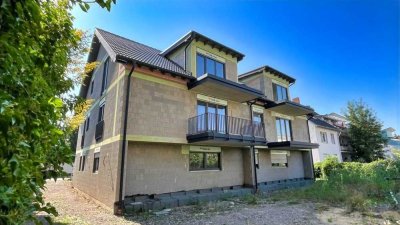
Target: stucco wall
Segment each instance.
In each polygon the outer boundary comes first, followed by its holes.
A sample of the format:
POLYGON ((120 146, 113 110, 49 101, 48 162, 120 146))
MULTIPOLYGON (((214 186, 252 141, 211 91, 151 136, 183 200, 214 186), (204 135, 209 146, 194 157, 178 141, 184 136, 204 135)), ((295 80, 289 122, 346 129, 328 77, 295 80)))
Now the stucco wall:
POLYGON ((176 63, 183 68, 185 68, 185 46, 182 46, 169 56, 167 57, 176 63))
POLYGON ((286 168, 276 167, 272 167, 271 162, 271 157, 270 150, 263 149, 259 149, 259 169, 257 169, 257 178, 258 182, 262 182, 279 180, 288 179, 299 178, 303 178, 304 176, 303 156, 301 151, 290 151, 290 155, 288 158, 288 167, 286 168))
POLYGON ((242 150, 238 148, 222 148, 221 159, 222 171, 199 171, 193 172, 189 171, 189 159, 187 154, 182 154, 181 145, 163 144, 150 144, 133 142, 129 142, 129 147, 127 160, 126 179, 126 187, 125 196, 141 194, 156 194, 188 190, 239 185, 243 185, 243 169, 242 150))
POLYGON ((295 119, 291 122, 292 124, 293 141, 309 142, 309 135, 307 125, 307 120, 302 118, 295 117, 295 119))
POLYGON ((342 157, 338 135, 339 135, 337 131, 321 128, 323 127, 318 127, 313 123, 309 120, 311 142, 319 144, 319 148, 313 149, 313 158, 314 162, 320 162, 330 155, 335 155, 337 156, 339 161, 342 162, 342 157), (320 132, 325 132, 327 133, 328 143, 322 143, 321 141, 321 137, 320 132), (334 134, 335 142, 335 144, 333 144, 331 138, 331 134, 334 134))
POLYGON ((202 41, 194 41, 193 40, 188 48, 188 52, 191 54, 187 54, 187 58, 188 62, 187 69, 192 72, 193 76, 196 76, 196 60, 197 48, 199 48, 203 50, 211 53, 225 59, 225 65, 226 79, 236 82, 238 82, 237 65, 237 59, 231 55, 229 55, 223 52, 224 51, 220 51, 216 48, 213 48, 209 45, 205 45, 202 41))

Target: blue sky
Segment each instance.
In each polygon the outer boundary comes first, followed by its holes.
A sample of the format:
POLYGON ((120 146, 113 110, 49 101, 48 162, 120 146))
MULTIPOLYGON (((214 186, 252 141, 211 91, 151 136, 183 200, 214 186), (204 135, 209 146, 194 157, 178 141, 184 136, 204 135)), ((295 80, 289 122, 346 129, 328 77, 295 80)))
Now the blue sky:
POLYGON ((268 65, 297 79, 296 83, 291 88, 291 97, 300 97, 302 103, 311 106, 320 114, 334 112, 342 113, 348 101, 361 99, 375 110, 379 119, 383 122, 385 127, 392 126, 400 133, 400 99, 399 16, 400 6, 398 0, 378 0, 374 1, 364 0, 310 1, 306 0, 294 1, 285 0, 277 1, 185 1, 167 0, 163 1, 145 0, 126 1, 120 0, 109 12, 94 6, 86 14, 76 7, 73 11, 75 26, 93 33, 95 26, 159 49, 163 50, 190 30, 195 30, 211 38, 245 54, 245 58, 239 63, 238 70, 242 73, 263 65, 268 65))

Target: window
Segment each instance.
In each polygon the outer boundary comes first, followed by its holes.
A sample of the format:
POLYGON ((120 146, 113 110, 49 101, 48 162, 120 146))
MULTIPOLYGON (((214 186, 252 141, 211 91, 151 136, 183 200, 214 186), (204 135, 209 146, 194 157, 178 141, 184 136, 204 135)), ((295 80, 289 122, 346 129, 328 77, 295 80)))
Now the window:
POLYGON ((100 159, 100 152, 96 152, 98 153, 94 153, 93 169, 93 173, 94 173, 98 172, 100 159))
POLYGON ((331 140, 332 144, 335 144, 335 137, 333 133, 331 133, 331 140))
POLYGON ((321 140, 322 143, 328 143, 327 133, 325 132, 320 132, 321 140))
POLYGON ((108 75, 109 63, 109 58, 107 58, 104 63, 103 71, 102 84, 101 94, 103 94, 107 86, 108 75))
POLYGON ((94 86, 94 80, 92 80, 91 85, 91 92, 89 93, 93 94, 94 86))
POLYGON ((85 131, 88 131, 90 122, 90 117, 89 115, 85 121, 85 131))
POLYGON ((197 113, 198 117, 197 126, 197 131, 214 131, 214 130, 220 133, 226 133, 226 106, 218 105, 211 103, 199 101, 197 107, 197 113))
POLYGON ((79 167, 78 170, 80 171, 84 171, 85 166, 86 156, 81 156, 80 159, 79 167))
POLYGON ((253 121, 257 123, 263 123, 263 114, 259 113, 253 112, 253 121))
POLYGON ((220 153, 199 152, 190 152, 189 155, 189 167, 190 171, 203 170, 219 170, 221 169, 220 162, 220 153))
POLYGON ((196 71, 197 77, 204 75, 206 73, 222 78, 225 78, 225 68, 224 63, 219 62, 213 59, 212 59, 200 54, 197 54, 196 59, 196 71))
POLYGON ((277 84, 273 84, 274 100, 277 101, 283 101, 288 100, 288 97, 287 88, 286 88, 282 86, 277 84))
POLYGON ((276 118, 276 124, 277 136, 277 140, 278 142, 285 141, 290 141, 292 140, 291 125, 291 121, 286 119, 278 118, 276 118))
POLYGON ((105 104, 103 104, 103 105, 99 107, 98 121, 96 122, 100 122, 104 120, 104 112, 105 104))
POLYGON ((288 167, 288 163, 287 154, 286 152, 275 152, 271 151, 271 166, 274 167, 288 167))

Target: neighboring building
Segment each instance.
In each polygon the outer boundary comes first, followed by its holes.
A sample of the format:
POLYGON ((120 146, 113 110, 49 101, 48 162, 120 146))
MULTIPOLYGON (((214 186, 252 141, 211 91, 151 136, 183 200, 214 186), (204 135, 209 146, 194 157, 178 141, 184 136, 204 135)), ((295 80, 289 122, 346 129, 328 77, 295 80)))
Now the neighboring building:
POLYGON ((314 162, 319 162, 323 161, 326 157, 330 156, 334 156, 338 158, 339 162, 343 162, 342 157, 340 142, 339 140, 340 130, 334 126, 325 121, 322 116, 316 116, 309 120, 309 130, 310 134, 311 142, 319 144, 319 147, 312 150, 314 162))
POLYGON ((294 79, 276 70, 266 66, 238 76, 237 65, 245 55, 192 30, 165 51, 161 51, 100 29, 96 29, 87 62, 99 61, 100 65, 85 79, 80 91, 80 97, 95 100, 87 114, 85 122, 80 126, 74 167, 73 186, 117 212, 124 206, 144 209, 170 207, 190 202, 191 195, 198 200, 206 200, 223 193, 240 194, 256 188, 260 190, 268 190, 305 185, 314 179, 311 149, 318 146, 310 142, 306 115, 313 113, 313 109, 291 101, 289 86, 295 83, 294 79))
POLYGON ((394 128, 390 127, 383 130, 382 131, 382 136, 387 139, 388 139, 388 141, 383 150, 384 150, 385 159, 386 158, 394 158, 397 156, 393 153, 396 151, 396 152, 400 152, 400 140, 398 136, 396 136, 395 131, 396 131, 394 128))
POLYGON ((395 132, 396 130, 394 128, 390 127, 388 128, 387 128, 383 130, 382 131, 382 136, 388 139, 391 139, 396 137, 395 132))
POLYGON ((331 113, 320 117, 323 119, 323 120, 336 127, 339 131, 339 140, 342 157, 342 160, 347 162, 352 161, 353 150, 350 144, 350 137, 348 131, 349 124, 346 118, 336 113, 331 113))

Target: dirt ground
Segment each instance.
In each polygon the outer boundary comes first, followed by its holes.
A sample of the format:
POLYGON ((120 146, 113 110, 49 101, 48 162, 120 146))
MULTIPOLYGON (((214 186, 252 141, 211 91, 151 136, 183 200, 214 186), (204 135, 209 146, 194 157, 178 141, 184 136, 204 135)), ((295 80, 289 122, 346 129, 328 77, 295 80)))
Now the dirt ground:
POLYGON ((392 211, 387 211, 380 213, 346 213, 346 209, 331 207, 320 204, 290 201, 264 202, 253 205, 248 202, 237 199, 232 199, 228 201, 222 201, 192 206, 182 207, 173 209, 165 215, 155 215, 154 212, 145 213, 135 216, 122 218, 115 216, 110 212, 84 196, 71 187, 71 181, 58 180, 57 182, 49 181, 46 186, 45 197, 46 201, 52 203, 56 208, 59 213, 58 217, 53 218, 54 224, 75 224, 79 225, 92 224, 122 224, 141 225, 154 224, 171 225, 175 224, 190 225, 261 225, 310 224, 310 225, 329 224, 400 224, 400 212, 392 211))

